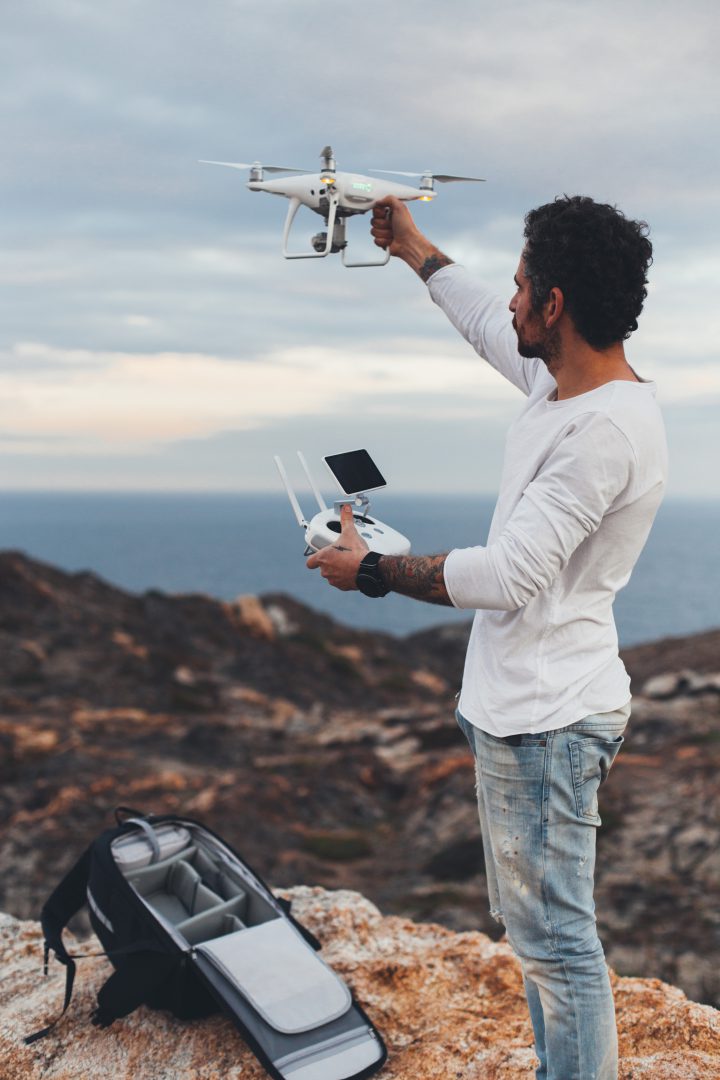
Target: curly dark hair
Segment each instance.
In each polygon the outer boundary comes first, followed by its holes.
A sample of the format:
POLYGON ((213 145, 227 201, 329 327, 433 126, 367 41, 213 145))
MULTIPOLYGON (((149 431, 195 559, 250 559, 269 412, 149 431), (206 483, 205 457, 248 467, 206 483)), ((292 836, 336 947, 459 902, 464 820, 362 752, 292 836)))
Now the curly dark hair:
POLYGON ((562 290, 565 304, 579 334, 595 349, 602 350, 628 337, 637 327, 637 320, 647 295, 647 271, 652 261, 652 245, 648 237, 649 228, 646 222, 630 220, 616 207, 596 202, 590 197, 564 195, 529 212, 525 218, 524 270, 530 280, 533 308, 539 311, 547 300, 551 289, 556 286, 562 290))

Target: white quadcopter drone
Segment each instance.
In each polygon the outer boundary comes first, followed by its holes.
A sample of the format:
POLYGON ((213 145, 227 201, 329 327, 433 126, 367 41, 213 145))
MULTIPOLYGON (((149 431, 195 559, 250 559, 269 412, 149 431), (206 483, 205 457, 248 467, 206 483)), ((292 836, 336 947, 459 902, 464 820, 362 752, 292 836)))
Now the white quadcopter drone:
POLYGON ((348 267, 385 265, 391 256, 388 250, 382 259, 371 261, 347 261, 346 221, 350 217, 368 212, 377 201, 392 195, 403 201, 419 200, 430 201, 435 197, 434 182, 483 182, 482 178, 437 174, 427 171, 420 173, 375 170, 371 171, 410 177, 420 177, 420 187, 351 173, 337 172, 332 146, 325 146, 321 153, 322 168, 318 174, 294 168, 263 165, 258 161, 249 164, 203 160, 202 163, 249 170, 248 188, 252 191, 264 191, 290 199, 283 235, 283 254, 286 259, 322 258, 331 253, 342 252, 343 264, 348 267), (312 251, 288 251, 288 243, 294 217, 302 204, 318 214, 325 220, 326 229, 312 237, 312 251), (302 175, 273 180, 265 180, 265 173, 298 173, 302 175))

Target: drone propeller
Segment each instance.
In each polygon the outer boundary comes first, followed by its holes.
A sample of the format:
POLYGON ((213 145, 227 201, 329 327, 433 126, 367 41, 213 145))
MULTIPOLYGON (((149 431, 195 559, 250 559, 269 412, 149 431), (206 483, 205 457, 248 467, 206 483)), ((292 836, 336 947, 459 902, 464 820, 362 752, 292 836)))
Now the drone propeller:
POLYGON ((434 180, 444 183, 451 182, 485 182, 485 178, 481 178, 462 176, 447 174, 435 174, 428 170, 424 172, 412 172, 392 170, 371 169, 368 171, 410 177, 417 177, 425 179, 434 180))
POLYGON ((288 167, 262 165, 259 161, 251 163, 239 163, 219 161, 212 161, 201 159, 199 163, 204 163, 230 167, 238 169, 260 169, 265 172, 272 173, 286 173, 290 172, 299 173, 305 173, 307 170, 288 167))

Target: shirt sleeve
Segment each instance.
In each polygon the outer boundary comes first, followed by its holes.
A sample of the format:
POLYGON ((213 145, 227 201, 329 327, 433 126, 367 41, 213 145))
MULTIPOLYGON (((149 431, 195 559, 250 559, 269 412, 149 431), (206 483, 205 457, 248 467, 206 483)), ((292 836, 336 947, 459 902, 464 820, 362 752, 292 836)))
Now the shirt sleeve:
POLYGON ((428 281, 431 298, 443 311, 458 331, 481 356, 525 394, 529 394, 541 363, 539 359, 525 359, 517 352, 517 339, 507 305, 483 284, 471 277, 463 267, 453 264, 436 271, 428 281))
POLYGON ((604 413, 590 413, 574 418, 525 491, 497 540, 490 545, 452 550, 444 564, 444 579, 449 598, 455 607, 468 609, 515 610, 524 606, 535 596, 552 585, 580 544, 598 529, 603 517, 632 482, 635 466, 634 452, 626 437, 604 413))

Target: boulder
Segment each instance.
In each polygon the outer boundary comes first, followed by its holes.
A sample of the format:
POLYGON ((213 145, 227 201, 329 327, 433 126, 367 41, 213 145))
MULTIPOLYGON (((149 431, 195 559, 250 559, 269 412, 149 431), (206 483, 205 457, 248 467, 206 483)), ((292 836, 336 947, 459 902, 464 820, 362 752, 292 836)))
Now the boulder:
MULTIPOLYGON (((533 1080, 535 1059, 519 967, 508 945, 476 932, 455 933, 436 924, 418 924, 400 917, 383 917, 376 907, 358 893, 304 886, 278 891, 292 899, 294 912, 323 942, 323 957, 347 980, 388 1043, 389 1059, 380 1076, 389 1080, 533 1080)), ((1 1010, 0 1053, 3 1080, 79 1080, 90 1076, 98 1080, 262 1080, 267 1075, 227 1019, 219 1015, 197 1022, 179 1022, 168 1014, 141 1009, 102 1032, 88 1022, 97 990, 110 970, 103 957, 79 961, 75 995, 69 1010, 48 1037, 28 1047, 22 1037, 44 1025, 62 1006, 65 968, 52 961, 48 978, 41 975, 41 933, 38 924, 0 915, 1 1010)), ((620 1036, 621 1080, 710 1080, 720 1078, 720 1012, 689 1001, 681 991, 656 980, 613 978, 620 1036)))

